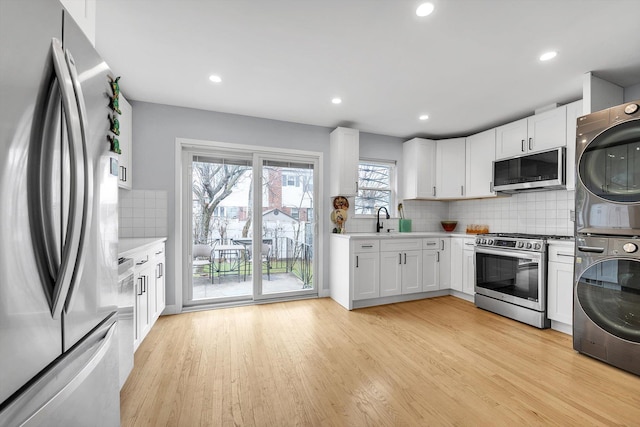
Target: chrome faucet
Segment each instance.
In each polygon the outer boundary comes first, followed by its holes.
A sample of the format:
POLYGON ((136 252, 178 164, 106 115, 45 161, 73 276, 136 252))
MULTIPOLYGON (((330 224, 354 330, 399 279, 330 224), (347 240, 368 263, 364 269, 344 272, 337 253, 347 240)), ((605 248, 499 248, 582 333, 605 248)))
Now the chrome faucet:
POLYGON ((382 230, 384 226, 380 221, 380 211, 384 209, 386 213, 386 219, 390 219, 390 216, 386 207, 381 207, 378 209, 377 216, 377 221, 376 228, 376 232, 380 232, 381 228, 382 230))

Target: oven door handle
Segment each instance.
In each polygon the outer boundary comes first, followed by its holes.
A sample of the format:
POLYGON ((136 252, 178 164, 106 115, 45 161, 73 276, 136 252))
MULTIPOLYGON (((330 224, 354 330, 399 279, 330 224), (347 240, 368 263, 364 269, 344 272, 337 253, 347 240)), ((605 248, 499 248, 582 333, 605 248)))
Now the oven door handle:
POLYGON ((487 248, 475 247, 475 254, 484 254, 502 256, 512 258, 524 259, 528 259, 533 261, 542 262, 543 257, 543 253, 521 251, 517 250, 503 250, 491 248, 487 248))

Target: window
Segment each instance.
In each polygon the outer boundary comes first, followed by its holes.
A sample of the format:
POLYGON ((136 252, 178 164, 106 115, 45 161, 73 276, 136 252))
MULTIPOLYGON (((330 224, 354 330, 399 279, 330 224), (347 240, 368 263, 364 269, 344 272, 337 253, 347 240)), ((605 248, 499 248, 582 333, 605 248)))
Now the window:
POLYGON ((355 215, 374 215, 380 207, 386 207, 391 215, 394 211, 392 209, 395 196, 394 192, 395 172, 395 162, 373 161, 361 160, 359 163, 359 169, 358 192, 355 199, 355 215))

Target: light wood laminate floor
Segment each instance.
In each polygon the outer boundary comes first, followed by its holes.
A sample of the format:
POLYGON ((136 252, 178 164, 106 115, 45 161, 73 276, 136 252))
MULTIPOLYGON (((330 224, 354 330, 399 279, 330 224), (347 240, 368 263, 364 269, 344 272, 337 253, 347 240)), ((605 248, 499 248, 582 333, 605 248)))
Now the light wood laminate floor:
POLYGON ((137 351, 133 371, 121 393, 121 420, 123 426, 396 426, 400 425, 513 426, 546 425, 571 426, 640 425, 640 378, 573 351, 570 336, 551 330, 541 330, 477 309, 471 303, 449 296, 348 312, 329 298, 224 309, 161 317, 137 351))

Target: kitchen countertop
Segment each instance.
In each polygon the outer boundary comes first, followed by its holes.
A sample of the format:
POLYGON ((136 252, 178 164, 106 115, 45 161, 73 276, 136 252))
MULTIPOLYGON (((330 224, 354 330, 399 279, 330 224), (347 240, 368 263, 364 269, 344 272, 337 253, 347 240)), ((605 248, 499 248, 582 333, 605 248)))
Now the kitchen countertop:
POLYGON ((126 257, 130 256, 135 253, 145 249, 149 247, 166 241, 168 239, 165 237, 156 237, 152 238, 120 238, 118 244, 118 257, 126 257))
POLYGON ((383 239, 394 238, 417 238, 440 237, 452 237, 475 238, 475 234, 440 232, 394 232, 390 233, 384 232, 379 233, 371 232, 364 233, 356 233, 334 234, 331 235, 347 239, 379 238, 383 239))

